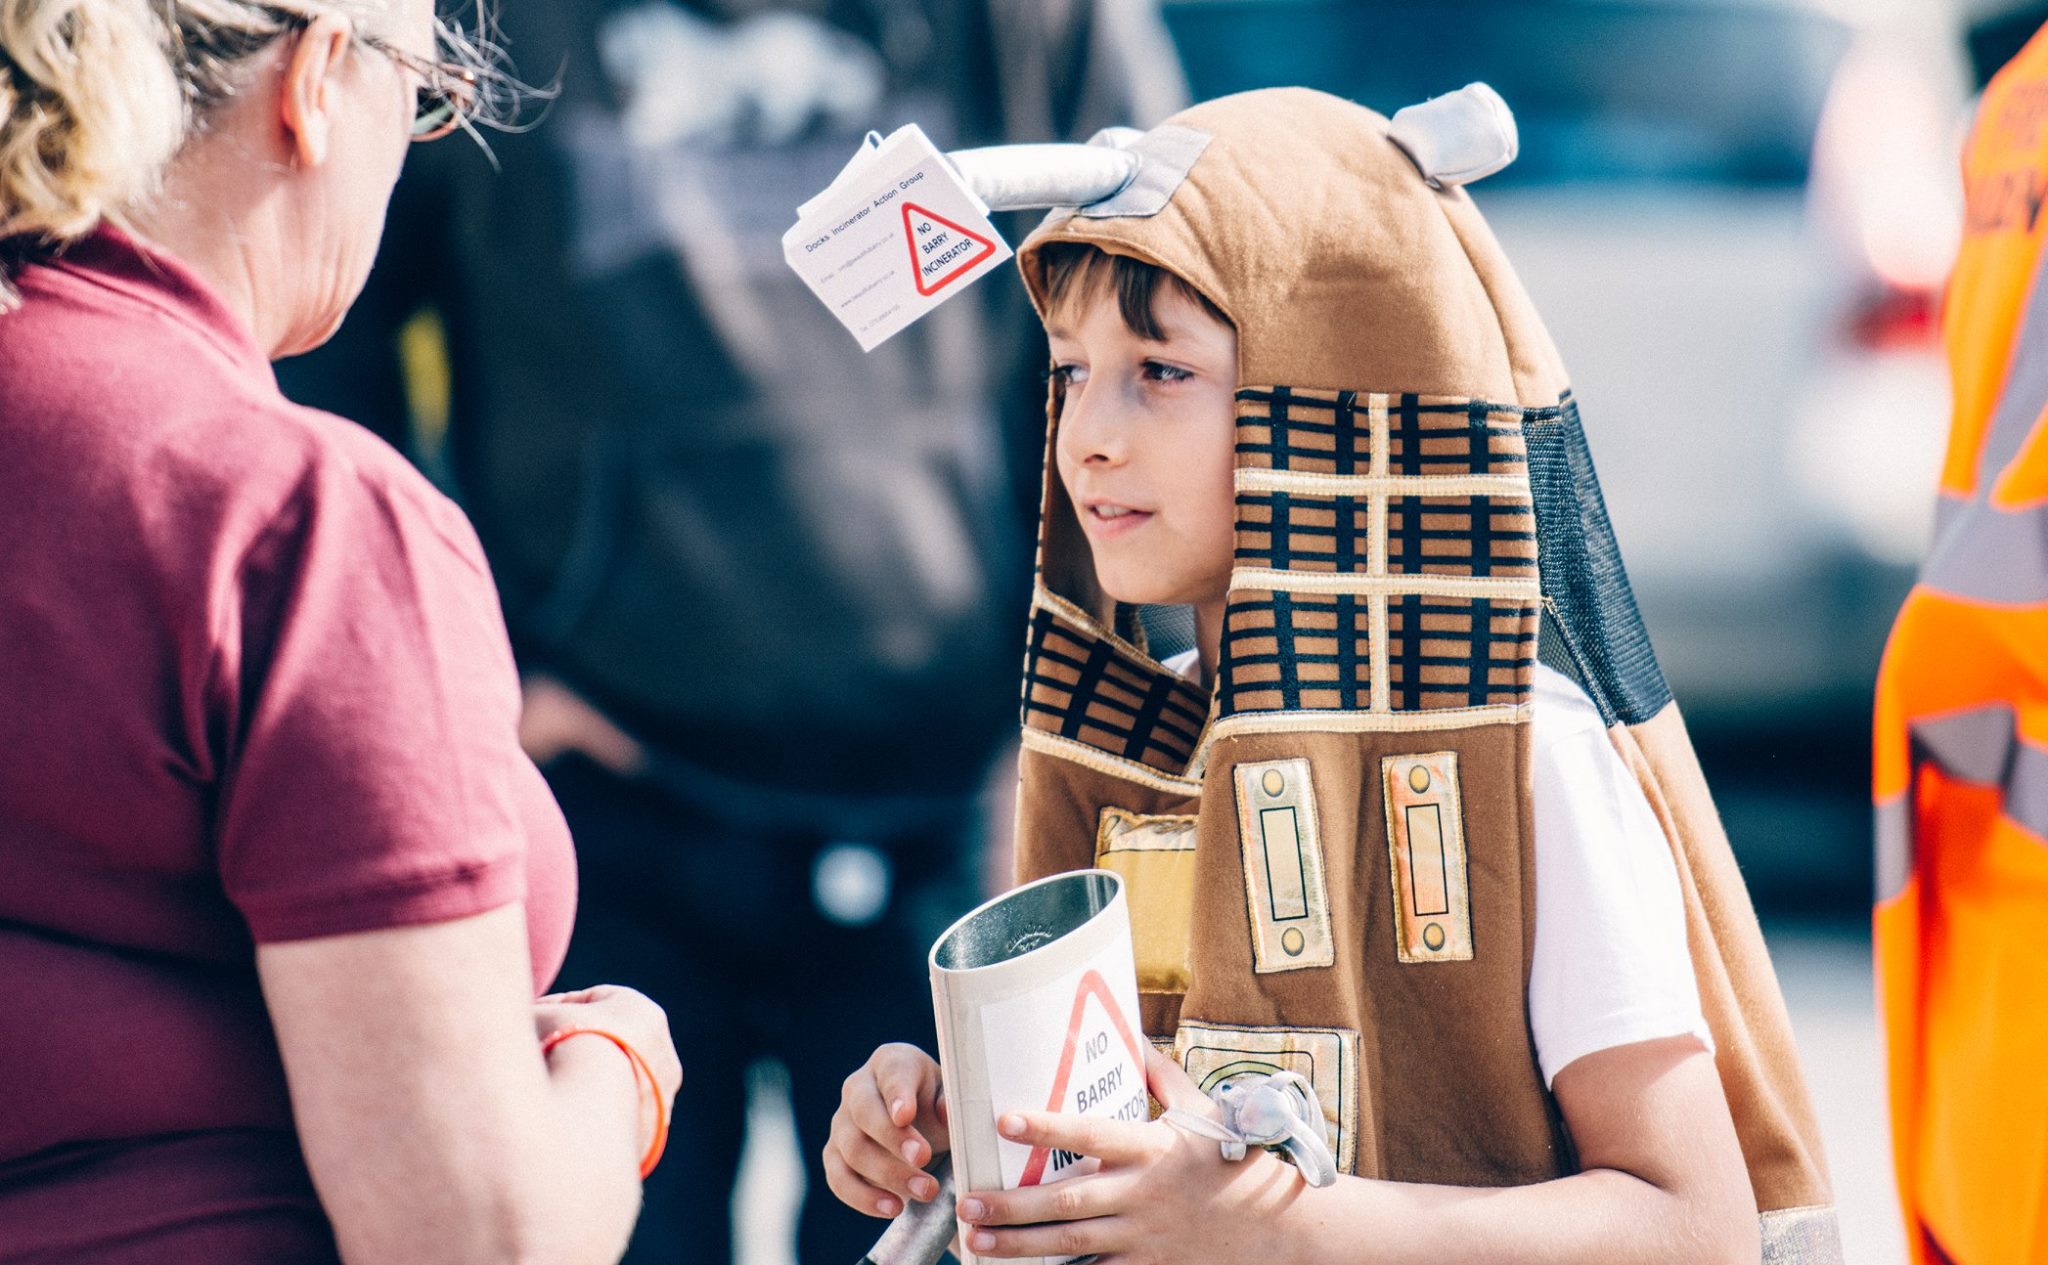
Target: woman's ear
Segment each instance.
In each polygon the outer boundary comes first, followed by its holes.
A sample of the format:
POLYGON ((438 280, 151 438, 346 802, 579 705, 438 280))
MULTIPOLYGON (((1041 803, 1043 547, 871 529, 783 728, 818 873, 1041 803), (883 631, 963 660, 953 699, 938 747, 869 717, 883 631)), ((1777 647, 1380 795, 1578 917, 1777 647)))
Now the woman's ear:
POLYGON ((300 33, 284 65, 280 103, 281 120, 295 163, 308 168, 322 166, 328 154, 334 129, 342 123, 336 115, 342 103, 337 81, 354 42, 351 22, 344 16, 328 14, 312 19, 300 33))

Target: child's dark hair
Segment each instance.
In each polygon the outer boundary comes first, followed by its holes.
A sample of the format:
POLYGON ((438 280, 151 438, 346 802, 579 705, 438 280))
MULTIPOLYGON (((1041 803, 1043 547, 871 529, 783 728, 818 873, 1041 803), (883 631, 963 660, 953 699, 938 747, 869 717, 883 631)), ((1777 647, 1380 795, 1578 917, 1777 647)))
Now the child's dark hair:
POLYGON ((1162 285, 1187 298, 1220 323, 1231 324, 1228 317, 1202 293, 1175 273, 1128 256, 1111 254, 1087 243, 1053 242, 1040 249, 1048 308, 1057 309, 1074 299, 1086 297, 1106 285, 1114 292, 1122 321, 1131 332, 1150 341, 1162 341, 1165 335, 1154 314, 1155 296, 1162 285))

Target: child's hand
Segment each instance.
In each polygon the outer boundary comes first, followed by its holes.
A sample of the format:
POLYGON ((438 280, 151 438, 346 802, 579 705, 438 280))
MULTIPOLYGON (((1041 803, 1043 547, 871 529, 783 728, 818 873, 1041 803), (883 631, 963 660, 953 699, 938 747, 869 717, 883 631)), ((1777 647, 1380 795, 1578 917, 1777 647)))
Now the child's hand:
POLYGON ((843 1084, 841 1105, 834 1115, 823 1159, 829 1188, 847 1206, 872 1216, 893 1217, 902 1210, 906 1198, 929 1202, 939 1191, 937 1180, 921 1170, 949 1146, 945 1105, 940 1095, 940 1067, 928 1054, 908 1044, 884 1045, 843 1084))
MULTIPOLYGON (((1291 1166, 1257 1148, 1243 1162, 1225 1162, 1215 1141, 1192 1135, 1163 1121, 1139 1124, 1053 1113, 1019 1112, 1006 1113, 998 1123, 1003 1136, 1028 1145, 1052 1147, 1095 1158, 1100 1168, 1059 1182, 1004 1192, 974 1192, 962 1198, 958 1213, 967 1226, 965 1245, 984 1257, 1109 1255, 1119 1263, 1270 1260, 1272 1242, 1266 1220, 1307 1186, 1291 1166)), ((1165 1105, 1214 1117, 1216 1108, 1176 1063, 1148 1050, 1148 1089, 1165 1105)))

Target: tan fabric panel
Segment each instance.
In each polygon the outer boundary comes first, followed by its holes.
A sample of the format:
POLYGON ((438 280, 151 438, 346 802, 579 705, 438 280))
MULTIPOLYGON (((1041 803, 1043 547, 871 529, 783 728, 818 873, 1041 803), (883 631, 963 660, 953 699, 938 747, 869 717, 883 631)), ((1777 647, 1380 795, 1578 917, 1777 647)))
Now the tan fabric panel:
POLYGON ((1527 725, 1488 725, 1450 732, 1260 734, 1222 740, 1211 750, 1200 799, 1169 793, 1079 761, 1029 749, 1023 755, 1017 859, 1019 881, 1092 864, 1103 806, 1147 816, 1201 813, 1194 867, 1190 984, 1184 998, 1143 997, 1147 1036, 1164 1041, 1181 1020, 1269 1030, 1336 1029, 1358 1034, 1356 1172, 1399 1180, 1474 1185, 1518 1184, 1546 1180, 1572 1170, 1569 1146, 1537 1067, 1526 1013, 1526 988, 1533 937, 1533 885, 1528 860, 1527 725), (1471 961, 1402 963, 1394 943, 1394 878, 1378 776, 1382 757, 1443 751, 1457 753, 1469 854, 1466 874, 1476 951, 1471 961), (1260 972, 1253 961, 1251 900, 1234 771, 1239 765, 1305 759, 1313 777, 1314 838, 1328 887, 1319 895, 1337 932, 1335 962, 1328 967, 1260 972))
POLYGON ((1093 868, 1101 808, 1112 806, 1145 815, 1191 815, 1198 811, 1200 801, 1196 795, 1176 795, 1067 759, 1026 747, 1020 754, 1018 815, 1014 854, 1014 881, 1021 884, 1055 873, 1093 868))
POLYGON ((1525 1184, 1571 1172, 1572 1164, 1535 1059, 1526 1010, 1528 959, 1533 942, 1533 883, 1527 869, 1527 725, 1496 725, 1452 732, 1260 735, 1224 740, 1211 755, 1204 798, 1231 796, 1230 768, 1238 763, 1304 756, 1322 776, 1316 787, 1334 923, 1341 929, 1335 968, 1263 975, 1253 973, 1235 817, 1225 810, 1203 814, 1203 849, 1214 861, 1195 924, 1208 933, 1183 1012, 1191 1018, 1280 1025, 1352 1027, 1362 1033, 1360 1174, 1407 1181, 1478 1185, 1525 1184), (1402 964, 1393 941, 1393 877, 1377 775, 1383 755, 1457 751, 1462 778, 1476 956, 1469 962, 1402 964))
POLYGON ((1130 894, 1128 905, 1139 994, 1184 994, 1189 984, 1194 933, 1192 923, 1196 821, 1192 815, 1143 815, 1105 806, 1098 822, 1095 866, 1122 876, 1130 894))
MULTIPOLYGON (((1199 811, 1200 797, 1163 791, 1073 760, 1047 754, 1027 746, 1020 754, 1018 806, 1012 877, 1017 885, 1057 873, 1094 867, 1102 809, 1112 807, 1147 816, 1187 816, 1199 811)), ((1172 994, 1140 993, 1141 1022, 1149 1038, 1170 1041, 1178 1021, 1182 998, 1172 994)), ((1134 891, 1128 895, 1134 903, 1142 898, 1134 891)))
POLYGON ((1470 263, 1492 300, 1513 373, 1516 402, 1535 408, 1555 404, 1570 385, 1561 357, 1537 311, 1472 199, 1462 189, 1437 201, 1466 250, 1470 263))
POLYGON ((1817 1124, 1798 1060, 1789 1018, 1754 911, 1675 702, 1643 725, 1611 729, 1612 741, 1642 786, 1672 845, 1687 909, 1688 933, 1704 1013, 1716 1041, 1718 1066, 1761 1212, 1832 1204, 1830 1185, 1817 1124))

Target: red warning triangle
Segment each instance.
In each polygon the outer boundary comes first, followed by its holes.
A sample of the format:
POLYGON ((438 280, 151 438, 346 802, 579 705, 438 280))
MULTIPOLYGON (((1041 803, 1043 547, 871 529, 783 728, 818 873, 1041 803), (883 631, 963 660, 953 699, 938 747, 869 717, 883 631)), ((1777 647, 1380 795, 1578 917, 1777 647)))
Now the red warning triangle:
MULTIPOLYGON (((1129 1051, 1140 1076, 1145 1074, 1146 1062, 1141 1048, 1100 972, 1091 969, 1084 974, 1078 984, 1064 1044, 1046 1111, 1058 1111, 1065 1099, 1082 1033, 1082 1022, 1087 1001, 1092 997, 1099 1002, 1129 1051)), ((1019 1182, 1020 1187, 1035 1186, 1041 1182, 1050 1156, 1049 1148, 1032 1147, 1019 1182)))
POLYGON ((928 297, 961 278, 975 266, 995 253, 996 245, 987 238, 913 203, 905 202, 902 209, 914 283, 919 294, 928 297))

